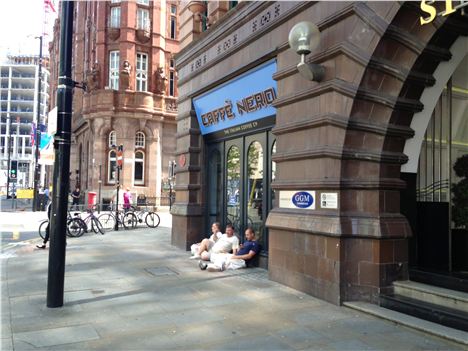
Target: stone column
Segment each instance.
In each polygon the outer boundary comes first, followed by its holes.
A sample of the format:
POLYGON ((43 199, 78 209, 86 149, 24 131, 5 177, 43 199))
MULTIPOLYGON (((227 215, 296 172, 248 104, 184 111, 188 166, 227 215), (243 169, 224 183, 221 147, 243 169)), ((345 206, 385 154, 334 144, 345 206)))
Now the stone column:
MULTIPOLYGON (((181 248, 188 250, 191 244, 198 240, 199 236, 199 231, 203 226, 203 218, 201 186, 201 157, 200 153, 202 140, 198 127, 195 111, 191 110, 191 100, 187 99, 184 101, 179 101, 179 106, 177 137, 177 146, 176 157, 183 155, 185 156, 186 164, 182 166, 178 164, 176 171, 177 178, 176 195, 176 199, 171 212, 173 216, 172 237, 171 244, 181 248)), ((186 87, 182 86, 179 90, 181 96, 184 96, 186 87)))

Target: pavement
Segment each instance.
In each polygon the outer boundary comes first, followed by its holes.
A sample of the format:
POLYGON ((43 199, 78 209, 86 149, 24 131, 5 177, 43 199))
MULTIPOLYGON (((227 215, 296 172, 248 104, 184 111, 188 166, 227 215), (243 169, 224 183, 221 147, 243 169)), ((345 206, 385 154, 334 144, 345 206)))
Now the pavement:
MULTIPOLYGON (((1 258, 1 350, 254 350, 466 350, 466 346, 424 333, 341 306, 336 306, 269 280, 267 270, 257 268, 215 273, 200 270, 196 261, 188 259, 189 253, 170 246, 171 218, 169 213, 161 213, 162 222, 159 228, 112 232, 102 235, 90 234, 67 240, 64 297, 63 308, 46 308, 48 251, 34 248, 39 239, 30 240, 19 246, 6 248, 7 254, 1 258)), ((13 221, 0 216, 0 225, 6 226, 13 221)))

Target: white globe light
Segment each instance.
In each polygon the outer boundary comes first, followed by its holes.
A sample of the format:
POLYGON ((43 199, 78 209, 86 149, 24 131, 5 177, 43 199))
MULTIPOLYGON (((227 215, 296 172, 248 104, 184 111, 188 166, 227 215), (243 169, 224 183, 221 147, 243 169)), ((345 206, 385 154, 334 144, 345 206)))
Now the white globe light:
POLYGON ((300 55, 304 54, 307 55, 314 49, 318 46, 320 39, 320 32, 317 26, 313 23, 306 21, 301 22, 293 26, 289 33, 289 43, 290 47, 294 50, 300 55))

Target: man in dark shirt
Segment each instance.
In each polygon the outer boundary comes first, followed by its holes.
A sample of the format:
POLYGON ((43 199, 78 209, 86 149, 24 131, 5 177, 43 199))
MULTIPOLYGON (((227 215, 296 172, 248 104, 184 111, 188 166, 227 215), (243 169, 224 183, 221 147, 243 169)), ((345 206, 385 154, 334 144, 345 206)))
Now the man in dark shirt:
POLYGON ((80 189, 77 185, 74 191, 73 191, 71 195, 72 197, 72 205, 70 209, 71 211, 74 209, 78 208, 79 211, 80 190, 80 189))
POLYGON ((212 254, 210 259, 211 263, 207 265, 202 262, 199 267, 203 270, 206 269, 209 271, 222 271, 228 269, 234 269, 245 268, 248 264, 251 259, 260 252, 260 246, 255 239, 255 231, 251 228, 247 228, 245 232, 245 236, 246 240, 236 254, 227 254, 223 253, 217 254, 212 254))

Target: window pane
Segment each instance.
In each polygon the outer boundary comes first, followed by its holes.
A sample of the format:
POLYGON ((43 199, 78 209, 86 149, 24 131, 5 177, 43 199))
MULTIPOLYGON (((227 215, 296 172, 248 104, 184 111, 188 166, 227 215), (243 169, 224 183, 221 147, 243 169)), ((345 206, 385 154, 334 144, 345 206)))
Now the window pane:
POLYGON ((248 148, 248 159, 247 163, 248 167, 248 177, 246 206, 247 210, 247 226, 252 226, 257 234, 257 240, 265 247, 266 242, 263 242, 263 234, 262 232, 263 224, 263 150, 261 144, 255 140, 248 148))
POLYGON ((110 27, 115 28, 121 27, 120 26, 120 7, 112 7, 111 10, 111 16, 110 23, 110 27))
MULTIPOLYGON (((145 146, 145 137, 144 133, 140 132, 137 132, 135 139, 135 147, 139 147, 141 148, 145 146)), ((136 154, 143 154, 140 152, 136 154)))
POLYGON ((177 9, 175 5, 171 5, 171 14, 176 15, 177 11, 177 9))
MULTIPOLYGON (((232 224, 236 227, 238 227, 240 220, 240 205, 239 201, 240 195, 239 191, 240 183, 240 151, 238 147, 232 146, 229 150, 227 157, 226 165, 227 171, 227 178, 226 197, 228 201, 227 206, 227 216, 226 223, 232 224)), ((235 228, 236 232, 239 228, 235 228)))
POLYGON ((149 30, 149 11, 146 9, 140 9, 140 7, 137 11, 137 29, 142 29, 149 30))
POLYGON ((112 89, 118 90, 119 82, 119 52, 117 51, 111 51, 110 53, 109 66, 109 87, 112 89))
POLYGON ((141 162, 136 162, 135 165, 135 181, 142 181, 143 179, 143 163, 141 162))
POLYGON ((149 5, 149 0, 137 0, 137 3, 140 4, 145 5, 149 5))
POLYGON ((170 37, 171 39, 175 39, 176 37, 176 18, 172 16, 171 15, 170 32, 170 37))
POLYGON ((136 82, 136 90, 139 91, 147 91, 147 76, 148 58, 147 54, 141 53, 137 53, 136 82))
POLYGON ((174 76, 174 72, 171 71, 170 73, 169 88, 169 94, 170 96, 174 96, 175 94, 175 85, 174 76))

